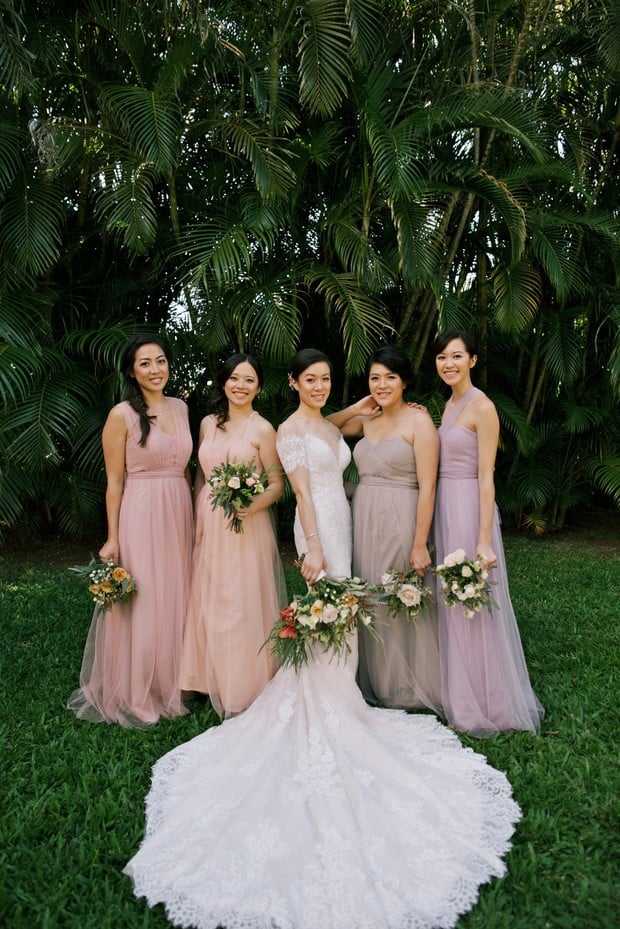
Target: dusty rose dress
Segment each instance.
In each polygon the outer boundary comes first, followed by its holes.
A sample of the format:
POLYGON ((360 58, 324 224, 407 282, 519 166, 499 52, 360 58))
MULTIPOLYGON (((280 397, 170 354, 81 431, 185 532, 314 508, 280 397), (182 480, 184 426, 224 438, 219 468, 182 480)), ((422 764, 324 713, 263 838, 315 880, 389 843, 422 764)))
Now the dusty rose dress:
MULTIPOLYGON (((272 513, 268 508, 243 521, 244 533, 235 533, 228 525, 228 521, 221 508, 212 509, 209 488, 205 485, 197 500, 196 517, 198 542, 194 553, 190 602, 187 617, 182 662, 181 685, 184 690, 207 693, 220 717, 241 713, 255 700, 273 676, 277 667, 268 647, 261 649, 286 598, 283 570, 277 546, 272 513)), ((216 418, 209 416, 206 433, 199 449, 199 460, 207 480, 213 468, 225 462, 254 461, 259 471, 263 466, 256 448, 249 441, 251 419, 259 414, 248 417, 247 427, 226 438, 220 429, 216 437, 216 418)))
POLYGON ((184 472, 193 448, 187 409, 182 400, 167 398, 174 414, 175 434, 167 434, 153 424, 145 447, 139 447, 140 434, 139 417, 126 401, 119 405, 128 427, 126 450, 126 480, 121 503, 119 525, 120 563, 136 578, 138 590, 127 603, 114 605, 107 613, 96 608, 86 643, 80 678, 80 688, 71 695, 68 705, 79 717, 93 721, 115 722, 127 726, 142 726, 155 723, 160 716, 173 717, 185 713, 178 684, 184 620, 188 601, 193 531, 191 494, 184 472))
MULTIPOLYGON (((360 477, 353 500, 353 573, 376 585, 383 574, 391 568, 400 571, 408 570, 415 532, 418 489, 415 455, 412 446, 400 435, 373 444, 365 436, 355 445, 354 458, 360 477)), ((359 681, 361 690, 368 701, 392 708, 412 708, 427 707, 436 711, 440 709, 440 688, 439 655, 436 612, 432 604, 425 606, 417 622, 408 621, 403 614, 390 615, 384 605, 376 605, 375 614, 380 638, 376 639, 367 634, 360 636, 359 681)), ((431 578, 427 576, 424 580, 428 587, 431 578)))
MULTIPOLYGON (((497 605, 478 613, 471 619, 466 618, 461 606, 446 607, 438 587, 437 602, 439 623, 443 705, 448 722, 460 730, 480 735, 487 735, 506 730, 536 730, 545 712, 531 687, 515 614, 511 603, 498 512, 496 507, 492 530, 492 546, 497 556, 497 565, 489 574, 493 582, 492 595, 497 605)), ((446 405, 440 429, 441 453, 434 522, 434 537, 437 563, 441 563, 446 555, 461 547, 469 557, 475 557, 479 526, 478 451, 476 432, 455 423, 464 407, 479 390, 472 387, 453 409, 446 405)))

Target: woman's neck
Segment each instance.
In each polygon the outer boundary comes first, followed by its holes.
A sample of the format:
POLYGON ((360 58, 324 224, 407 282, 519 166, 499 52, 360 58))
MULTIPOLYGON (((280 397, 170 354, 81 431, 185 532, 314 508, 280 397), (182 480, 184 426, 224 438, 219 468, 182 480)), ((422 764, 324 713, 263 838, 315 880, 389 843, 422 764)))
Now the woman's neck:
POLYGON ((458 403, 473 386, 471 380, 469 380, 462 384, 457 385, 452 388, 452 399, 453 403, 458 403))

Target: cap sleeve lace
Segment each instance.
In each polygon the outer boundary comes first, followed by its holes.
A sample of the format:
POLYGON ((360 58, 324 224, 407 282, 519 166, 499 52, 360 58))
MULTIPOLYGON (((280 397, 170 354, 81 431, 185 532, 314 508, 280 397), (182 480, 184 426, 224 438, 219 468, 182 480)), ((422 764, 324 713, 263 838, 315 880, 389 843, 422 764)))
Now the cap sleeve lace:
POLYGON ((286 435, 284 436, 278 436, 276 444, 277 450, 283 467, 286 473, 290 474, 300 467, 307 468, 307 463, 306 446, 303 438, 295 435, 286 435))

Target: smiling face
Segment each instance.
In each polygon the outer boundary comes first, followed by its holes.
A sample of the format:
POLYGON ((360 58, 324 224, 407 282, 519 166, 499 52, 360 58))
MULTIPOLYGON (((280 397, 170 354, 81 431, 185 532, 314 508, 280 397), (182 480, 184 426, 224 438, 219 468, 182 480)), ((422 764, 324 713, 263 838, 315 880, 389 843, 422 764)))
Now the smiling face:
POLYGON ((299 393, 300 403, 313 410, 320 410, 326 403, 331 390, 331 377, 330 368, 327 362, 320 361, 311 365, 302 372, 297 380, 291 378, 291 386, 299 393))
POLYGON ((258 375, 253 366, 247 361, 243 361, 235 367, 225 382, 224 387, 224 392, 230 406, 238 408, 252 404, 260 389, 260 383, 258 375))
POLYGON ((169 364, 165 353, 161 347, 155 343, 146 343, 135 350, 132 372, 138 385, 142 391, 151 392, 161 392, 165 387, 169 378, 169 364))
POLYGON ((439 377, 453 389, 470 384, 470 372, 478 360, 476 355, 470 355, 462 339, 456 338, 450 341, 436 357, 436 367, 439 377))
POLYGON ((403 403, 403 394, 406 388, 406 384, 398 374, 383 364, 376 362, 371 365, 368 382, 371 395, 375 401, 383 409, 403 403))

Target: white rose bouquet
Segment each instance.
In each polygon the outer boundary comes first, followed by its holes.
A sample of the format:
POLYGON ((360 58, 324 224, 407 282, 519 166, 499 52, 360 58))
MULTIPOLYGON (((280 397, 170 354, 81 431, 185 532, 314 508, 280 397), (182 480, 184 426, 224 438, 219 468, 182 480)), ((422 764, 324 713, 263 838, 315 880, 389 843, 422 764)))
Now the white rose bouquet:
POLYGON ((466 618, 472 618, 486 606, 495 604, 491 596, 491 586, 488 579, 489 575, 484 563, 479 557, 474 560, 468 559, 463 549, 459 549, 445 556, 444 562, 435 568, 434 572, 439 578, 446 606, 462 605, 466 618))
POLYGON ((364 628, 370 628, 371 616, 366 605, 368 584, 359 578, 336 578, 325 575, 317 580, 304 595, 297 597, 282 611, 263 647, 267 644, 282 666, 291 665, 297 670, 309 660, 308 646, 317 643, 327 652, 339 657, 350 651, 348 637, 359 622, 364 628))
POLYGON ((432 592, 429 587, 424 586, 422 578, 412 569, 405 571, 397 571, 391 568, 381 576, 381 585, 373 585, 373 591, 381 593, 379 600, 385 603, 390 614, 394 615, 403 612, 408 620, 415 621, 419 619, 422 608, 426 600, 432 600, 432 592))
POLYGON ((229 519, 229 528, 238 533, 244 532, 243 523, 236 515, 239 510, 246 507, 251 503, 254 496, 264 493, 268 485, 267 473, 264 469, 260 472, 256 470, 254 463, 232 463, 227 460, 219 466, 214 467, 207 481, 211 496, 211 506, 214 510, 218 507, 222 508, 229 519))

